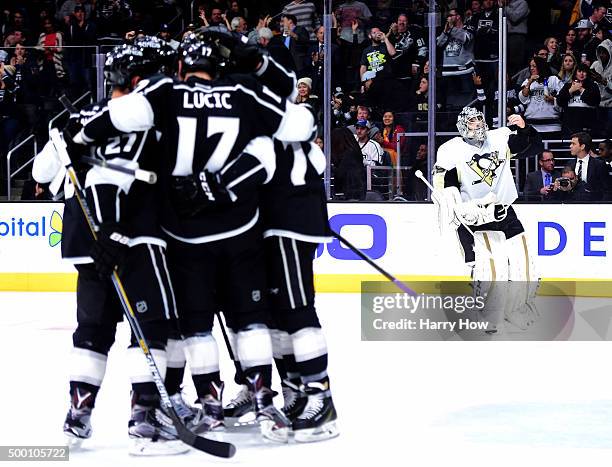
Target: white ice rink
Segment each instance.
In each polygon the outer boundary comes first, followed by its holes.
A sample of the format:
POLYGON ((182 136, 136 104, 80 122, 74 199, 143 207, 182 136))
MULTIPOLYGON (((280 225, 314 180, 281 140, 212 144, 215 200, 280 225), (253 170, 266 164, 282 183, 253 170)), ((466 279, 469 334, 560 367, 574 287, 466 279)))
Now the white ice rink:
MULTIPOLYGON (((220 460, 196 451, 176 457, 134 458, 127 455, 127 423, 129 415, 129 382, 121 357, 129 339, 125 323, 121 326, 117 343, 111 351, 107 372, 93 417, 94 435, 81 452, 70 454, 70 465, 117 467, 127 465, 158 466, 242 465, 267 467, 326 466, 420 466, 612 466, 612 342, 360 342, 360 304, 358 295, 320 294, 316 299, 329 344, 331 385, 339 415, 340 438, 316 444, 281 446, 263 444, 256 435, 226 434, 226 439, 236 443, 239 453, 231 460, 220 460)), ((68 381, 66 363, 71 347, 71 334, 75 326, 74 295, 59 293, 0 293, 0 445, 53 445, 63 443, 61 429, 68 405, 68 381)), ((233 366, 222 350, 224 379, 231 382, 233 366)), ((226 399, 234 395, 236 387, 228 384, 226 399)))

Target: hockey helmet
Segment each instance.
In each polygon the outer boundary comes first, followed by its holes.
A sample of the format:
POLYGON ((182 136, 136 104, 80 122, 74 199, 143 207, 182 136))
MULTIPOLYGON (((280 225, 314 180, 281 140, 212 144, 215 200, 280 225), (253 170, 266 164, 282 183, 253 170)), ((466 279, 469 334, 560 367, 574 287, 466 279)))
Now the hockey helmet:
POLYGON ((483 113, 477 109, 472 107, 464 107, 458 117, 456 125, 459 133, 465 141, 476 146, 482 146, 486 139, 486 132, 489 130, 483 113))
POLYGON ((222 72, 228 65, 230 61, 231 49, 224 45, 220 39, 221 33, 210 28, 202 28, 194 32, 188 34, 184 37, 180 47, 179 59, 181 59, 183 71, 203 71, 215 76, 222 72))
POLYGON ((135 76, 137 70, 145 60, 144 54, 142 49, 136 46, 129 44, 125 44, 115 47, 112 51, 106 54, 106 59, 104 67, 104 75, 107 83, 113 86, 124 88, 130 87, 132 77, 135 76))
POLYGON ((176 67, 177 54, 176 50, 172 48, 168 42, 156 36, 141 36, 134 40, 133 44, 143 50, 143 54, 148 64, 142 76, 145 76, 156 73, 162 73, 168 76, 172 76, 174 74, 176 67))

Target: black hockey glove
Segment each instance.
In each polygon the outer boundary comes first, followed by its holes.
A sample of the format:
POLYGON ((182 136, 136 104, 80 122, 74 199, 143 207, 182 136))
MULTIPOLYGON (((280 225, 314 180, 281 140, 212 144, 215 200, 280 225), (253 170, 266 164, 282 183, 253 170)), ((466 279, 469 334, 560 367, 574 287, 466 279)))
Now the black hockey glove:
POLYGON ((116 268, 120 267, 124 260, 129 248, 128 243, 130 238, 126 233, 126 229, 120 223, 101 223, 97 236, 97 240, 93 245, 90 251, 90 255, 94 261, 94 265, 100 277, 104 279, 108 278, 116 268))
POLYGON ((78 115, 75 117, 71 116, 68 120, 62 131, 63 137, 67 147, 68 154, 73 164, 79 161, 82 156, 86 154, 86 146, 74 142, 74 139, 81 130, 83 126, 78 115))
POLYGON ((262 60, 262 54, 257 46, 253 45, 247 45, 242 43, 235 46, 231 56, 232 64, 230 71, 238 73, 250 73, 255 72, 262 60))
POLYGON ((175 203, 175 208, 181 217, 187 217, 194 216, 204 209, 213 204, 225 204, 233 202, 221 178, 220 173, 211 173, 206 170, 204 170, 198 174, 176 177, 173 178, 173 191, 175 203))

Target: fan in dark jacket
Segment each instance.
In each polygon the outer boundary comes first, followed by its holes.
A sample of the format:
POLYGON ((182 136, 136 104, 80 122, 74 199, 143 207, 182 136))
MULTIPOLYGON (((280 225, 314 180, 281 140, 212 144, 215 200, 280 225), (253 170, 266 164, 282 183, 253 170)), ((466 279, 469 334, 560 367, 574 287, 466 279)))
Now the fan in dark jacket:
POLYGON ((598 108, 601 98, 599 88, 595 82, 590 78, 588 65, 581 63, 577 65, 570 82, 566 83, 560 91, 557 97, 557 105, 563 109, 562 119, 564 136, 568 136, 579 131, 585 131, 590 133, 596 122, 597 106, 598 108))
POLYGON ((334 171, 334 190, 338 199, 353 200, 364 200, 366 193, 366 170, 363 163, 363 156, 354 135, 346 128, 338 128, 332 131, 331 138, 331 154, 334 171))

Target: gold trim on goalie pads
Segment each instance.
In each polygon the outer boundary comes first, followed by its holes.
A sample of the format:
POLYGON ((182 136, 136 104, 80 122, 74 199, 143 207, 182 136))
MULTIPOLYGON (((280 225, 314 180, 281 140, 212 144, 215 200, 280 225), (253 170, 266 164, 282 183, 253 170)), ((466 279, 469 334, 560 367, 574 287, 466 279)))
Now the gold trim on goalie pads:
POLYGON ((492 328, 497 328, 503 320, 505 308, 508 297, 508 262, 506 248, 506 238, 504 233, 500 231, 479 231, 474 233, 474 241, 475 263, 473 274, 475 291, 486 296, 485 306, 482 312, 482 320, 490 323, 492 328))

